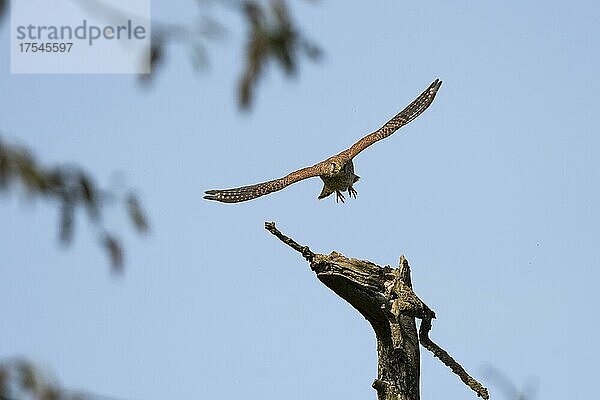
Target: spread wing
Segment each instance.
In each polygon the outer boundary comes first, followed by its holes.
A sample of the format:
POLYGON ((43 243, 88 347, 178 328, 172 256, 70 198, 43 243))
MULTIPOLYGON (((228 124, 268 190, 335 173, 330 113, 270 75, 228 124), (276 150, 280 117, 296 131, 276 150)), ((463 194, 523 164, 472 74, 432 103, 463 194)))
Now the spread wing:
POLYGON ((213 200, 228 203, 234 203, 246 201, 280 190, 292 184, 305 179, 318 176, 325 173, 325 169, 328 164, 322 162, 315 165, 298 170, 291 173, 284 177, 278 179, 243 187, 220 190, 207 190, 204 199, 213 200))
POLYGON ((348 149, 339 154, 341 156, 349 160, 353 158, 362 151, 374 143, 391 135, 400 128, 413 120, 417 117, 430 106, 434 99, 436 94, 442 83, 438 78, 410 104, 380 128, 374 132, 362 138, 348 149))
POLYGON ((391 135, 397 130, 419 116, 433 101, 442 82, 437 78, 426 90, 409 105, 378 130, 364 137, 347 150, 320 163, 293 172, 279 179, 242 187, 222 190, 209 190, 205 192, 204 199, 230 203, 236 203, 250 200, 282 189, 301 180, 327 174, 329 166, 329 160, 334 159, 346 162, 354 157, 363 150, 372 144, 391 135))

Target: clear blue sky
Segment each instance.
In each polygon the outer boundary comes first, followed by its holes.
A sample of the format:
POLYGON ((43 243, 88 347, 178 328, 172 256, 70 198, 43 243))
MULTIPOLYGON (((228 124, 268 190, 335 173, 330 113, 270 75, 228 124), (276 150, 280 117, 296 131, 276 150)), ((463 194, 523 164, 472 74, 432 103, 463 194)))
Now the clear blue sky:
MULTIPOLYGON (((131 76, 9 75, 7 24, 0 27, 0 128, 4 137, 30 146, 45 163, 72 161, 92 171, 101 184, 108 184, 114 172, 123 171, 129 183, 138 188, 153 225, 148 238, 136 237, 120 210, 109 211, 109 224, 123 236, 127 251, 126 274, 117 279, 109 273, 106 259, 87 224, 78 223, 74 245, 65 251, 56 243, 57 211, 52 205, 26 201, 14 194, 0 199, 0 357, 23 355, 51 368, 65 386, 128 399, 233 399, 243 397, 270 399, 376 398, 370 385, 376 375, 375 339, 368 322, 316 280, 304 260, 262 229, 265 220, 275 220, 281 230, 318 252, 340 251, 349 256, 395 266, 401 253, 410 259, 416 291, 438 314, 431 335, 479 379, 488 363, 506 372, 519 385, 538 378, 540 399, 586 398, 596 390, 600 329, 597 319, 600 267, 598 258, 600 143, 597 117, 600 62, 598 4, 592 1, 504 2, 443 1, 385 2, 294 2, 293 10, 304 31, 321 45, 327 55, 319 64, 303 63, 299 79, 288 81, 274 68, 260 85, 253 112, 240 114, 235 103, 235 87, 241 67, 243 27, 237 17, 216 7, 216 15, 232 29, 226 40, 210 47, 211 69, 199 74, 192 70, 185 49, 175 48, 151 90, 143 90, 131 76), (382 124, 438 77, 445 81, 433 106, 409 126, 355 159, 359 197, 340 206, 330 198, 317 202, 321 181, 316 178, 248 203, 231 205, 202 201, 203 190, 248 184, 280 176, 339 151, 382 124)), ((423 399, 476 397, 447 369, 422 350, 422 393, 423 399)), ((166 21, 189 21, 195 13, 195 1, 153 3, 153 16, 166 21)))

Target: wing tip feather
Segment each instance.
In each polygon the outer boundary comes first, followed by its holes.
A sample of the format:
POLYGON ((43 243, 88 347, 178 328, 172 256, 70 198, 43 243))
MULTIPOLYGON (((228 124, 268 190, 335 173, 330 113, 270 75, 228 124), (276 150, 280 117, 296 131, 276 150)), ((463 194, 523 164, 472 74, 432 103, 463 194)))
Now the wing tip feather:
POLYGON ((442 85, 443 81, 438 78, 434 80, 434 81, 430 86, 430 91, 433 91, 431 92, 436 93, 442 85))

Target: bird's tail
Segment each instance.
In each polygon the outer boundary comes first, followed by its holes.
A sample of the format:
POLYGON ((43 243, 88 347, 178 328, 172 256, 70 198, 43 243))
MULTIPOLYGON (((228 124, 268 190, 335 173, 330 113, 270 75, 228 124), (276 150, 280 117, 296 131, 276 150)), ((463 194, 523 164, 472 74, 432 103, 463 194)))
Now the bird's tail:
POLYGON ((322 190, 319 196, 318 195, 318 199, 322 199, 325 198, 335 192, 329 188, 325 185, 324 185, 322 190))

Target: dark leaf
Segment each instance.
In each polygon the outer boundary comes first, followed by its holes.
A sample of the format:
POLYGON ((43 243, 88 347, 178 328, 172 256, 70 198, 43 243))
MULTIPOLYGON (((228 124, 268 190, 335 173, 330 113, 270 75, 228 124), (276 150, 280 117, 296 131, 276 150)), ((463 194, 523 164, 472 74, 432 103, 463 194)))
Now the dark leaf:
POLYGON ((74 214, 74 206, 71 200, 67 199, 64 199, 62 205, 60 213, 60 241, 65 244, 71 242, 73 236, 74 214))
POLYGON ((94 191, 93 186, 89 178, 85 174, 81 174, 80 179, 79 177, 79 182, 84 201, 92 203, 96 202, 95 201, 95 195, 94 191))
POLYGON ((0 189, 6 189, 9 185, 11 176, 13 172, 11 170, 11 166, 9 162, 8 154, 2 142, 0 140, 0 189))
POLYGON ((84 204, 88 212, 88 214, 92 220, 97 220, 99 217, 99 212, 97 200, 96 190, 89 177, 84 174, 80 174, 79 180, 79 184, 84 204))
POLYGON ((149 54, 145 56, 143 62, 148 64, 149 73, 141 74, 139 76, 142 83, 149 84, 154 76, 157 69, 164 60, 164 45, 163 40, 157 37, 153 37, 152 40, 150 49, 149 54))
POLYGON ((102 240, 106 251, 110 259, 113 271, 117 273, 122 273, 124 259, 124 255, 122 247, 120 243, 116 238, 109 234, 105 234, 102 240))
POLYGON ((128 213, 131 220, 134 225, 139 232, 146 232, 149 228, 146 216, 145 216, 138 199, 136 196, 130 193, 127 198, 126 204, 128 213))
POLYGON ((290 47, 291 43, 283 42, 285 41, 276 40, 272 42, 272 52, 277 60, 288 75, 293 75, 296 71, 295 53, 290 47))
POLYGON ((150 53, 150 61, 149 59, 151 69, 155 68, 157 64, 163 60, 163 56, 164 50, 161 41, 157 41, 151 46, 150 53))

